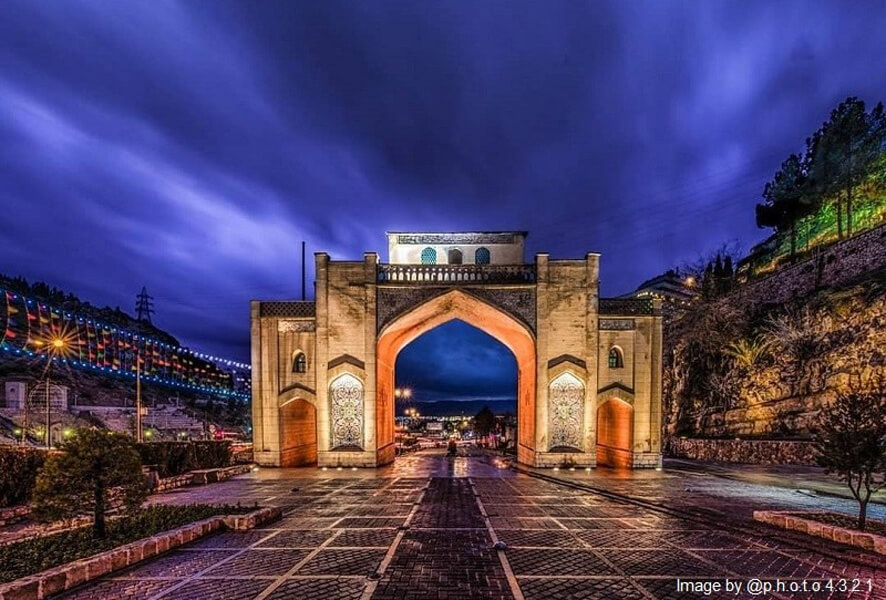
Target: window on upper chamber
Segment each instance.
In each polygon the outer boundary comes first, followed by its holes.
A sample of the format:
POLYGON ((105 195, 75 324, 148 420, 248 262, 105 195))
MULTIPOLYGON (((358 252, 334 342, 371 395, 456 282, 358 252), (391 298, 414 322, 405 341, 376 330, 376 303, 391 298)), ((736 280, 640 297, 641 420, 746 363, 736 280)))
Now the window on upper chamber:
POLYGON ((421 253, 421 264, 426 265, 431 265, 436 264, 437 260, 437 254, 435 248, 428 247, 423 249, 421 253))
POLYGON ((614 347, 610 349, 608 357, 608 365, 610 369, 621 368, 624 366, 622 354, 618 348, 614 347))
POLYGON ((451 249, 448 254, 448 260, 449 264, 462 264, 463 260, 462 252, 458 249, 451 249))
POLYGON ((306 356, 302 351, 296 354, 293 360, 292 372, 297 373, 305 373, 307 369, 307 365, 306 356))
POLYGON ((475 252, 475 264, 483 265, 487 265, 491 263, 491 258, 490 251, 484 247, 480 247, 475 252))

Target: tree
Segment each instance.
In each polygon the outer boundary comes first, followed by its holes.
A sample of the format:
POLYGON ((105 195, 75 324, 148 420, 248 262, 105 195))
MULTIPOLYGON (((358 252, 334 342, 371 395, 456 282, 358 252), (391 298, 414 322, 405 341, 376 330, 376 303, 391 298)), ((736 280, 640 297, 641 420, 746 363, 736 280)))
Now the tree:
POLYGON ((474 429, 479 436, 485 436, 492 432, 495 428, 495 417, 494 415, 488 406, 484 406, 474 418, 474 429))
POLYGON ((36 482, 32 512, 37 519, 44 522, 70 518, 91 513, 94 519, 93 530, 95 537, 104 537, 106 533, 105 516, 108 506, 109 492, 119 493, 124 508, 131 513, 139 507, 148 493, 147 483, 142 473, 140 459, 133 440, 127 435, 96 429, 78 429, 70 439, 61 445, 60 452, 49 457, 36 482))
POLYGON ((816 446, 819 453, 818 462, 828 472, 836 473, 844 481, 859 504, 858 529, 865 530, 867 506, 872 494, 884 485, 884 475, 886 471, 886 404, 886 392, 870 393, 852 392, 840 395, 834 403, 821 411, 816 436, 816 446))
POLYGON ((758 227, 773 227, 778 232, 788 231, 790 235, 791 257, 793 258, 796 252, 797 230, 798 221, 812 212, 814 208, 808 189, 805 161, 795 154, 791 154, 783 163, 770 182, 766 184, 763 194, 766 203, 756 205, 756 220, 758 227))
POLYGON ((829 120, 808 140, 809 175, 811 186, 820 201, 829 198, 834 199, 837 214, 838 236, 842 238, 844 234, 843 211, 844 203, 846 212, 845 231, 850 236, 852 232, 853 202, 856 196, 855 189, 874 174, 883 151, 883 145, 886 138, 886 120, 882 103, 878 104, 869 114, 866 110, 864 102, 854 97, 849 97, 832 111, 829 120))

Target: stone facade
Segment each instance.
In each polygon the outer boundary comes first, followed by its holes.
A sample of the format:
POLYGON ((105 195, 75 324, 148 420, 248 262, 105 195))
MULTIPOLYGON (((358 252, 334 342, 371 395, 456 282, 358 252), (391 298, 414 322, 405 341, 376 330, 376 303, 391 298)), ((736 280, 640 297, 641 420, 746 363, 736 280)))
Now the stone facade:
POLYGON ((518 461, 535 466, 555 466, 565 461, 578 465, 658 467, 661 449, 661 319, 658 301, 599 300, 599 255, 591 253, 579 260, 550 260, 546 253, 537 254, 533 264, 522 261, 524 232, 487 232, 480 234, 389 233, 389 249, 395 256, 389 264, 380 264, 375 253, 366 253, 362 261, 331 261, 325 253, 316 254, 315 302, 253 302, 251 312, 254 446, 256 463, 272 466, 378 466, 394 459, 394 367, 399 351, 418 336, 450 320, 461 319, 498 339, 516 356, 518 368, 518 461), (461 250, 466 258, 477 244, 490 249, 490 264, 423 265, 409 252, 423 244, 461 250), (598 429, 608 432, 602 449, 598 429))

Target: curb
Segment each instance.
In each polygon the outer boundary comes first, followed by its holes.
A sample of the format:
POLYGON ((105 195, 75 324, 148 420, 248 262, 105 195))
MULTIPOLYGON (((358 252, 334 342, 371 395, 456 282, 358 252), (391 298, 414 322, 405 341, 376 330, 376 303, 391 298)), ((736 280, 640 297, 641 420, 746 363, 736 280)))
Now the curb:
POLYGON ((128 567, 193 541, 221 529, 240 531, 251 529, 259 525, 279 518, 283 514, 280 507, 267 507, 242 515, 219 515, 191 523, 175 529, 159 533, 149 538, 142 539, 96 555, 88 557, 13 581, 0 586, 0 600, 41 600, 120 569, 128 567))
POLYGON ((785 529, 797 531, 836 542, 853 546, 882 555, 886 555, 886 536, 830 525, 808 518, 804 518, 803 514, 813 514, 818 513, 822 511, 754 511, 753 516, 754 520, 785 529))

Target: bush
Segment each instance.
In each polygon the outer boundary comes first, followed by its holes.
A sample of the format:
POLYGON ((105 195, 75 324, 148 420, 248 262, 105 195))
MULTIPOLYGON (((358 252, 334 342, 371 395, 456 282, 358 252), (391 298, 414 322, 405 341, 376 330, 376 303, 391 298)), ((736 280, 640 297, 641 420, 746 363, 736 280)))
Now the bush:
POLYGON ((203 469, 227 467, 231 465, 232 453, 230 443, 225 441, 199 441, 193 442, 195 452, 196 468, 203 469))
POLYGON ((61 452, 50 454, 37 478, 32 507, 32 514, 38 521, 47 522, 73 518, 91 513, 94 519, 93 530, 95 537, 104 537, 106 531, 105 516, 111 491, 128 512, 134 512, 148 494, 147 484, 142 472, 139 456, 132 438, 124 434, 94 429, 80 429, 75 431, 72 437, 61 445, 61 452))
POLYGON ((176 476, 191 470, 226 467, 231 465, 231 452, 230 443, 226 441, 208 441, 188 442, 149 442, 138 444, 137 448, 143 465, 156 465, 161 478, 176 476))
POLYGON ((163 478, 178 475, 193 469, 196 462, 193 445, 189 442, 148 442, 138 444, 137 448, 143 465, 156 465, 159 476, 163 478))
POLYGON ((196 521, 217 515, 240 514, 251 511, 255 507, 198 505, 164 506, 146 507, 131 515, 108 521, 106 537, 95 537, 91 528, 83 527, 48 536, 28 539, 5 546, 0 546, 0 584, 83 558, 196 521))
POLYGON ((46 451, 29 448, 10 447, 2 446, 0 450, 0 507, 7 507, 27 503, 30 499, 38 473, 46 459, 46 451))

